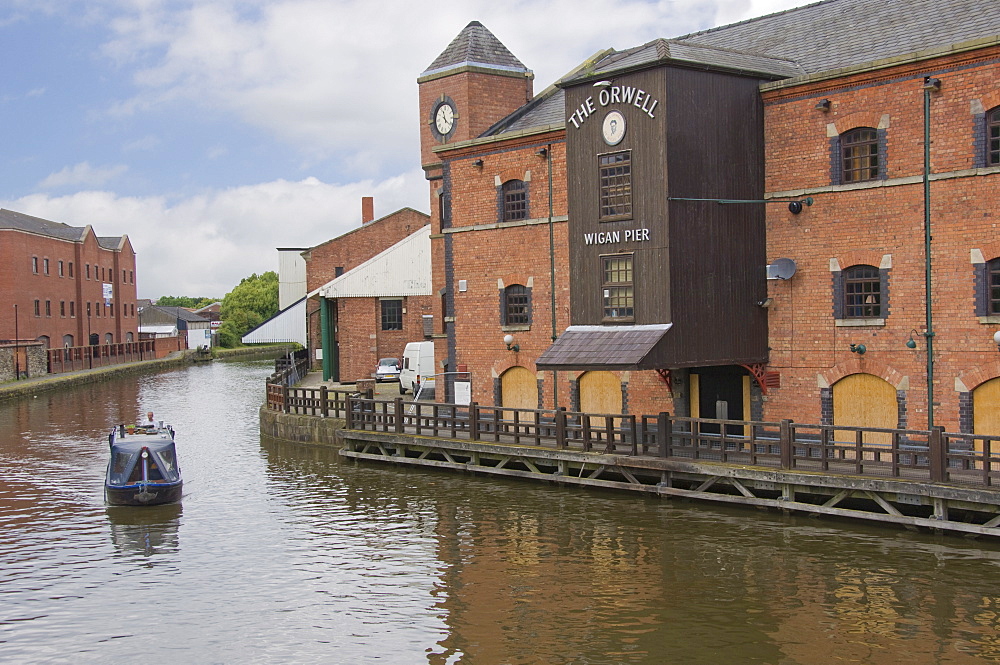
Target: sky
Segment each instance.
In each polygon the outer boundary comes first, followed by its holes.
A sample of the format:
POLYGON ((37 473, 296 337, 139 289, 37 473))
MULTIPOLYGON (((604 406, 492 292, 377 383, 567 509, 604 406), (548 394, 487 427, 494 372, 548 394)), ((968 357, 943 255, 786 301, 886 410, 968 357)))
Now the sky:
POLYGON ((244 277, 278 268, 278 247, 311 247, 360 225, 362 196, 374 196, 376 219, 406 206, 428 212, 428 188, 419 164, 417 78, 472 19, 482 22, 535 76, 536 94, 600 49, 627 49, 659 37, 669 38, 806 4, 806 0, 477 0, 435 4, 401 0, 0 0, 0 207, 74 226, 92 225, 98 236, 128 236, 137 254, 138 297, 183 296, 223 297, 244 277))

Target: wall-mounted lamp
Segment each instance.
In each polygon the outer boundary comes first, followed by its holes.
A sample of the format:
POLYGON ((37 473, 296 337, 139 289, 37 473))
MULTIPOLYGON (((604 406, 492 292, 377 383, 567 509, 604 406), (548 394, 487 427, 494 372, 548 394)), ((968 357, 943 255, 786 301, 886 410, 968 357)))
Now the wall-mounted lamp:
POLYGON ((773 303, 773 298, 767 297, 756 303, 758 307, 766 309, 770 307, 773 303))
POLYGON ((547 148, 543 147, 537 150, 536 153, 538 156, 543 157, 543 158, 547 156, 548 152, 547 148))
POLYGON ((911 329, 909 339, 905 342, 905 346, 910 349, 914 349, 918 346, 916 342, 913 338, 913 334, 917 334, 915 329, 911 329))
POLYGON ((1000 350, 1000 331, 997 331, 993 336, 993 342, 997 344, 998 350, 999 352, 1000 350))
POLYGON ((602 80, 594 83, 592 87, 606 88, 612 86, 612 81, 608 80, 602 80))
POLYGON ((508 334, 504 336, 503 341, 505 344, 507 349, 515 352, 516 354, 520 349, 519 345, 514 343, 514 338, 512 334, 508 334))
POLYGON ((478 168, 482 168, 485 162, 481 159, 477 159, 473 161, 473 165, 478 168))
POLYGON ((824 99, 816 103, 815 108, 824 112, 830 111, 831 107, 831 101, 828 99, 824 99))
POLYGON ((808 206, 812 206, 814 201, 812 197, 806 197, 805 199, 794 201, 789 202, 788 207, 789 211, 793 214, 797 214, 801 213, 803 209, 803 205, 808 206))
POLYGON ((856 353, 860 355, 864 355, 867 350, 866 346, 863 344, 850 344, 850 350, 852 353, 856 353))
POLYGON ((929 91, 940 91, 941 87, 941 80, 937 78, 925 77, 924 80, 923 89, 929 91))

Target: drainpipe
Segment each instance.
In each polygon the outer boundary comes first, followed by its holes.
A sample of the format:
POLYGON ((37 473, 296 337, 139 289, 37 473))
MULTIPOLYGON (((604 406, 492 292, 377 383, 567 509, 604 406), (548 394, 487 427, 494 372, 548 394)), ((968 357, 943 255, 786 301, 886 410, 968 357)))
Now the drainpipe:
POLYGON ((940 90, 941 80, 927 76, 924 80, 923 88, 924 96, 924 158, 923 181, 924 213, 925 275, 925 333, 927 352, 926 368, 928 423, 929 430, 934 428, 934 365, 933 342, 934 332, 932 322, 932 291, 931 246, 930 189, 930 97, 932 92, 940 90))
MULTIPOLYGON (((548 175, 548 220, 550 260, 550 280, 551 340, 554 344, 557 338, 556 296, 555 271, 553 209, 553 189, 552 144, 548 143, 546 147, 546 152, 548 175)), ((559 406, 558 389, 558 370, 552 370, 553 382, 553 408, 558 410, 559 406)))

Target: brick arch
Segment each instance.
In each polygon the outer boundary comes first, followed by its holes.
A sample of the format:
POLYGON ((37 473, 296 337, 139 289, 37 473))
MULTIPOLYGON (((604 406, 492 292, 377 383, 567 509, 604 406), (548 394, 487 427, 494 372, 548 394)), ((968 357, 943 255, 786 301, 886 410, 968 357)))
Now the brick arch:
POLYGON ((1000 88, 993 91, 982 96, 981 101, 985 112, 987 112, 1000 105, 1000 88))
POLYGON ((493 378, 498 378, 511 368, 520 366, 527 369, 537 377, 538 371, 533 362, 524 363, 518 360, 518 355, 512 351, 506 351, 501 341, 503 334, 497 334, 496 341, 497 353, 509 354, 494 362, 492 369, 493 378))
POLYGON ((834 123, 835 128, 838 135, 860 127, 868 127, 879 130, 882 117, 881 113, 869 111, 860 111, 854 113, 848 114, 837 119, 834 123))
POLYGON ((988 262, 996 258, 1000 257, 1000 240, 980 244, 977 248, 982 254, 984 261, 988 262))
POLYGON ((852 358, 842 361, 820 374, 822 381, 826 386, 831 387, 838 381, 851 374, 865 373, 880 377, 898 390, 908 390, 908 377, 890 365, 876 360, 852 354, 852 358))
POLYGON ((525 171, 522 167, 512 167, 505 169, 496 174, 496 178, 501 185, 511 180, 520 180, 526 183, 530 182, 530 174, 525 171))
MULTIPOLYGON (((964 371, 957 375, 955 385, 956 392, 970 392, 982 384, 995 378, 1000 377, 1000 353, 996 353, 996 358, 976 365, 971 368, 964 371)), ((993 346, 991 341, 989 346, 993 346)))
POLYGON ((859 265, 870 265, 880 269, 883 254, 876 251, 868 250, 853 250, 844 253, 836 257, 841 269, 844 270, 852 266, 859 265))

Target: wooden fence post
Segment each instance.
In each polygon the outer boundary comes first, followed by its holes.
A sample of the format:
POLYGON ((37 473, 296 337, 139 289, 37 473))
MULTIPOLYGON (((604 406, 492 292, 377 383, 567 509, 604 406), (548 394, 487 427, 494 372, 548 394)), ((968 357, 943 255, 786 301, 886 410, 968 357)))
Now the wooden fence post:
POLYGON ((944 443, 943 428, 939 426, 935 426, 929 431, 928 438, 928 445, 930 472, 930 480, 933 482, 946 482, 947 454, 944 443))
POLYGON ((564 449, 567 447, 566 434, 566 407, 559 407, 555 413, 556 441, 556 445, 558 449, 564 449))
POLYGON ((474 401, 469 404, 469 435, 471 441, 479 441, 479 406, 477 402, 474 401))
POLYGON ((635 415, 628 415, 629 423, 629 428, 631 439, 631 456, 638 456, 638 432, 635 415))
POLYGON ((398 435, 404 433, 405 429, 405 419, 403 411, 403 401, 402 397, 395 397, 394 402, 395 431, 398 435))
POLYGON ((354 429, 354 408, 352 394, 348 393, 346 397, 345 429, 354 429))
POLYGON ((325 384, 320 386, 320 397, 321 415, 325 418, 329 417, 328 388, 325 384))
POLYGON ((283 384, 282 387, 282 410, 285 414, 290 413, 288 393, 289 391, 288 386, 283 384))
POLYGON ((670 447, 672 440, 672 421, 668 412, 659 412, 657 420, 657 437, 659 449, 659 453, 662 458, 669 458, 670 447))
POLYGON ((792 426, 792 420, 785 419, 780 422, 779 433, 780 464, 782 469, 791 469, 793 457, 792 426))

